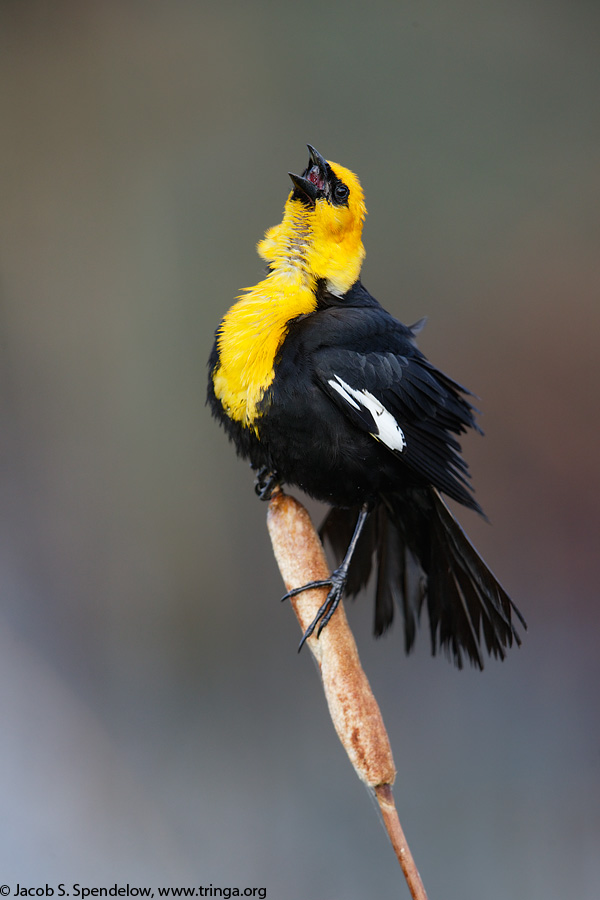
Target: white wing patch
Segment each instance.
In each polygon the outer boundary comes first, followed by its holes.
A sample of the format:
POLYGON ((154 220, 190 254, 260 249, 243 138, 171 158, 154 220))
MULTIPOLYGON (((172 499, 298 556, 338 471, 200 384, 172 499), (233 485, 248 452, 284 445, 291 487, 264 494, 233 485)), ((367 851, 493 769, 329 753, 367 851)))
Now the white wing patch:
POLYGON ((404 434, 394 417, 375 396, 365 389, 361 390, 352 388, 342 379, 337 374, 333 379, 329 379, 328 384, 350 405, 358 410, 362 407, 372 415, 377 428, 377 433, 371 432, 372 436, 386 445, 390 449, 401 452, 407 446, 404 434))

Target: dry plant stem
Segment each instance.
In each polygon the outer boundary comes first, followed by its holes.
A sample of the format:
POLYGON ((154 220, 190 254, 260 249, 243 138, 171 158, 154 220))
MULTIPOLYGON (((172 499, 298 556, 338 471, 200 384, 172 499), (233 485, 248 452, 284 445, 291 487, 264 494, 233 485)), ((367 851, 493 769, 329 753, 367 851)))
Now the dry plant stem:
MULTIPOLYGON (((414 900, 428 900, 425 891, 402 830, 394 803, 392 788, 396 773, 389 740, 380 711, 360 662, 356 645, 341 603, 319 638, 313 635, 306 642, 319 665, 325 694, 333 724, 359 778, 373 790, 379 804, 385 826, 414 900)), ((278 490, 270 499, 267 522, 275 556, 288 591, 312 581, 326 579, 330 573, 320 540, 304 507, 291 497, 278 490)), ((327 588, 317 588, 300 593, 290 600, 303 632, 310 625, 327 595, 327 588)))
POLYGON ((405 877, 412 896, 415 900, 427 900, 427 895, 401 826, 395 805, 391 785, 383 784, 375 787, 375 793, 387 832, 405 877))

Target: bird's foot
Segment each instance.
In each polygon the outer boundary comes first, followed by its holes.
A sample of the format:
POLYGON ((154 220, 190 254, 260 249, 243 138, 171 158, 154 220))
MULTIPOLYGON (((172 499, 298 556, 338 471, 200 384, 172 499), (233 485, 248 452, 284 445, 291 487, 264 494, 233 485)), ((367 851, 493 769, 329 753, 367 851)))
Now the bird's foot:
POLYGON ((308 638, 312 635, 318 626, 316 637, 318 638, 331 619, 342 598, 347 580, 347 568, 342 565, 332 573, 329 578, 315 581, 289 591, 282 597, 282 602, 303 592, 310 589, 331 586, 326 598, 313 620, 304 633, 298 648, 299 653, 308 638))
POLYGON ((279 487, 280 481, 278 475, 266 467, 263 467, 257 473, 255 483, 255 492, 260 499, 266 501, 270 500, 275 490, 279 487))

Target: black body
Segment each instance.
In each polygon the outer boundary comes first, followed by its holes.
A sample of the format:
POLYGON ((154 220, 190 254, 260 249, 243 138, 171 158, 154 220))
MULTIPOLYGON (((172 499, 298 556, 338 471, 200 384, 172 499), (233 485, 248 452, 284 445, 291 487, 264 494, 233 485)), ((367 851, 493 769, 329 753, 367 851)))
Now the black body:
MULTIPOLYGON (((405 327, 386 312, 358 281, 341 299, 322 289, 317 292, 317 311, 292 321, 275 360, 273 382, 263 398, 256 424, 260 436, 226 416, 209 379, 208 402, 242 456, 249 459, 254 468, 271 470, 281 482, 298 486, 309 495, 334 507, 321 529, 341 560, 348 545, 361 506, 367 502, 372 510, 352 560, 346 590, 354 595, 368 580, 376 550, 378 578, 375 617, 375 634, 381 634, 392 622, 395 601, 403 611, 406 650, 412 646, 423 603, 427 600, 433 653, 440 646, 448 650, 460 667, 463 653, 482 668, 481 638, 491 653, 502 658, 506 647, 519 640, 511 620, 512 613, 522 617, 468 540, 440 497, 440 492, 481 513, 472 493, 457 437, 468 428, 478 429, 467 391, 431 365, 414 344, 419 326, 405 327), (336 376, 355 388, 370 391, 392 414, 404 433, 407 445, 398 453, 373 437, 377 426, 369 411, 349 405, 329 383, 336 376)), ((216 343, 209 362, 211 376, 218 360, 216 343)))

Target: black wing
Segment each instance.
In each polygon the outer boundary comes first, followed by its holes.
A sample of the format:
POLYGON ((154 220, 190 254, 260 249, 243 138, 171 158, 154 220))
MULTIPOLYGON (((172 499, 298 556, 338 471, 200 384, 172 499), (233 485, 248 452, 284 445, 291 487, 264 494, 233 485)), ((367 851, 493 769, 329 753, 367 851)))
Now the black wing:
POLYGON ((481 512, 471 493, 468 468, 460 453, 461 447, 456 437, 470 428, 480 431, 473 417, 476 411, 466 398, 469 392, 433 366, 414 345, 414 329, 407 328, 379 310, 362 310, 354 322, 360 322, 362 329, 348 328, 349 320, 354 319, 353 310, 345 310, 346 339, 336 328, 337 343, 317 349, 313 356, 314 371, 320 387, 354 425, 388 446, 390 452, 427 481, 454 499, 481 512), (350 340, 361 349, 349 346, 350 340), (396 425, 400 434, 393 431, 396 425))

